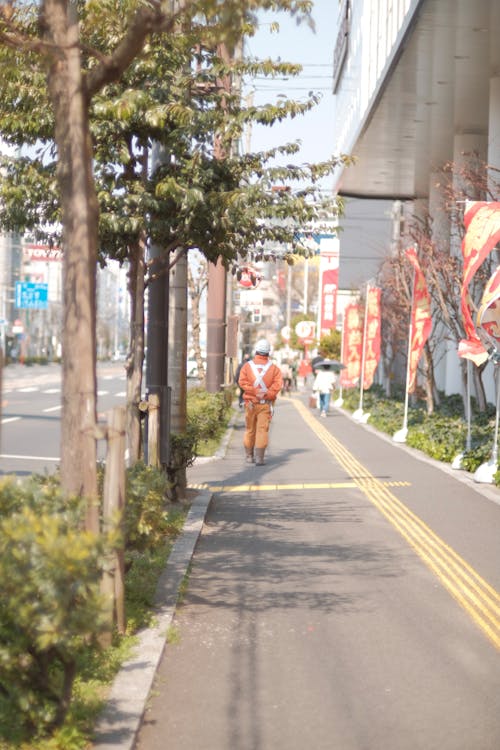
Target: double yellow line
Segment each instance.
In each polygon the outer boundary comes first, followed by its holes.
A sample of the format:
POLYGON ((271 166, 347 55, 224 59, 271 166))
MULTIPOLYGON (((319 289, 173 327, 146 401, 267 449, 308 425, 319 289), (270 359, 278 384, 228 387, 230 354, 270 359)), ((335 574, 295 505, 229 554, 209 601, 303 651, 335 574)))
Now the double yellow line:
POLYGON ((338 462, 350 475, 353 481, 405 539, 472 619, 495 646, 500 651, 500 594, 491 586, 464 560, 417 516, 395 497, 385 485, 374 477, 309 411, 300 401, 294 399, 293 403, 305 421, 328 448, 338 462))
MULTIPOLYGON (((190 489, 207 489, 213 492, 235 493, 248 492, 264 492, 281 491, 285 490, 289 491, 293 490, 344 489, 357 487, 357 484, 353 481, 347 481, 345 482, 311 482, 276 484, 251 484, 229 485, 222 485, 208 482, 199 484, 190 484, 190 489)), ((388 486, 410 486, 409 482, 398 481, 384 482, 388 486)))

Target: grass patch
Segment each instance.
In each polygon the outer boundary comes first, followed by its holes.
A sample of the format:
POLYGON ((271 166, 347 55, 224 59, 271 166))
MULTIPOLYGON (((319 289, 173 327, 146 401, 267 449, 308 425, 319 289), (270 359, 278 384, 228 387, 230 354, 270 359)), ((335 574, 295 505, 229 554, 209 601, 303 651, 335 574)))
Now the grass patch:
POLYGON ((220 445, 222 434, 217 438, 211 438, 204 440, 199 441, 197 445, 197 455, 204 457, 210 457, 214 455, 217 451, 220 445))

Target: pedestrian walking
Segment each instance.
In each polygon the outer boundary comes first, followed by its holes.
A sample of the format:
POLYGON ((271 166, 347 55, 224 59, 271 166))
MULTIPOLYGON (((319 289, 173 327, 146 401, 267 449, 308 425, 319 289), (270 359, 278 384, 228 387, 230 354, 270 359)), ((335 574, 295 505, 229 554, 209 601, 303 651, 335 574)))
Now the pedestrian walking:
POLYGON ((243 391, 243 397, 245 405, 245 424, 244 445, 247 462, 263 466, 265 451, 268 445, 269 429, 273 413, 273 407, 275 400, 282 388, 282 377, 279 367, 269 360, 270 344, 266 339, 259 339, 256 344, 254 358, 244 364, 241 370, 238 382, 243 391))
POLYGON ((309 375, 312 373, 312 368, 310 362, 305 358, 300 361, 298 368, 298 374, 303 380, 303 386, 306 388, 309 375))
POLYGON ((327 366, 326 367, 317 369, 315 379, 313 385, 313 393, 319 397, 318 407, 320 411, 320 417, 326 417, 329 409, 331 394, 335 386, 337 379, 335 372, 327 366))

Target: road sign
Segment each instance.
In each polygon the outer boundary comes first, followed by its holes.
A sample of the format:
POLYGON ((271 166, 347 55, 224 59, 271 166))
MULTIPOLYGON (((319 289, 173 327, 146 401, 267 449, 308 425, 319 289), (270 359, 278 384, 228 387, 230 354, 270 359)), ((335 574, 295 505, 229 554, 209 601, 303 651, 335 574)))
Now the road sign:
POLYGON ((309 343, 314 340, 315 330, 315 323, 311 321, 301 321, 295 325, 295 331, 298 337, 303 341, 308 341, 309 343))
POLYGON ((260 283, 261 279, 261 275, 251 266, 243 266, 238 270, 237 274, 237 278, 239 286, 245 288, 249 289, 254 288, 260 283))
POLYGON ((15 306, 19 309, 47 309, 48 305, 48 283, 20 282, 16 282, 15 289, 15 306))
POLYGON ((285 342, 289 342, 289 341, 291 337, 291 330, 290 326, 284 326, 281 330, 281 335, 283 339, 285 342))

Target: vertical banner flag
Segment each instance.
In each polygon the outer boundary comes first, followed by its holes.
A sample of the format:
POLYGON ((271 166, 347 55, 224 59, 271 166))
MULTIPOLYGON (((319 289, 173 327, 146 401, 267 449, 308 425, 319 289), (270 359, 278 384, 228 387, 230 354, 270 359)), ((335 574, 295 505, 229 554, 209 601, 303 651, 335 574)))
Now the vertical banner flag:
POLYGON ((381 315, 380 311, 381 289, 376 287, 367 287, 367 303, 366 312, 367 316, 366 327, 366 340, 364 343, 364 360, 363 389, 366 390, 370 388, 373 382, 373 378, 380 358, 381 330, 381 315))
POLYGON ((426 281, 419 264, 415 248, 410 248, 405 251, 406 256, 412 265, 414 270, 413 304, 411 314, 411 321, 412 337, 409 346, 409 362, 408 393, 413 393, 416 386, 416 382, 417 366, 426 341, 430 333, 432 325, 430 297, 428 291, 426 281))
POLYGON ((487 349, 500 351, 500 267, 499 265, 490 278, 484 290, 477 316, 476 321, 478 336, 487 349))
POLYGON ((319 254, 320 265, 319 272, 319 304, 317 324, 317 334, 318 340, 322 335, 330 333, 331 329, 336 327, 336 314, 339 264, 339 240, 336 232, 314 231, 297 232, 295 238, 302 246, 319 254))
POLYGON ((352 303, 346 306, 344 312, 343 338, 342 345, 344 369, 340 372, 340 384, 344 387, 349 388, 358 385, 361 373, 362 348, 363 340, 363 317, 360 305, 352 303))
POLYGON ((458 351, 459 356, 470 359, 477 365, 487 360, 488 355, 479 338, 472 319, 471 306, 469 295, 469 287, 478 269, 487 256, 500 240, 500 202, 469 201, 466 205, 464 216, 464 224, 466 231, 462 244, 463 264, 463 278, 461 294, 461 306, 466 338, 460 341, 458 351))
POLYGON ((335 234, 327 235, 324 234, 320 236, 320 276, 321 290, 320 299, 321 303, 320 310, 320 316, 318 336, 326 334, 336 327, 336 307, 338 283, 339 261, 339 245, 337 236, 335 234))

